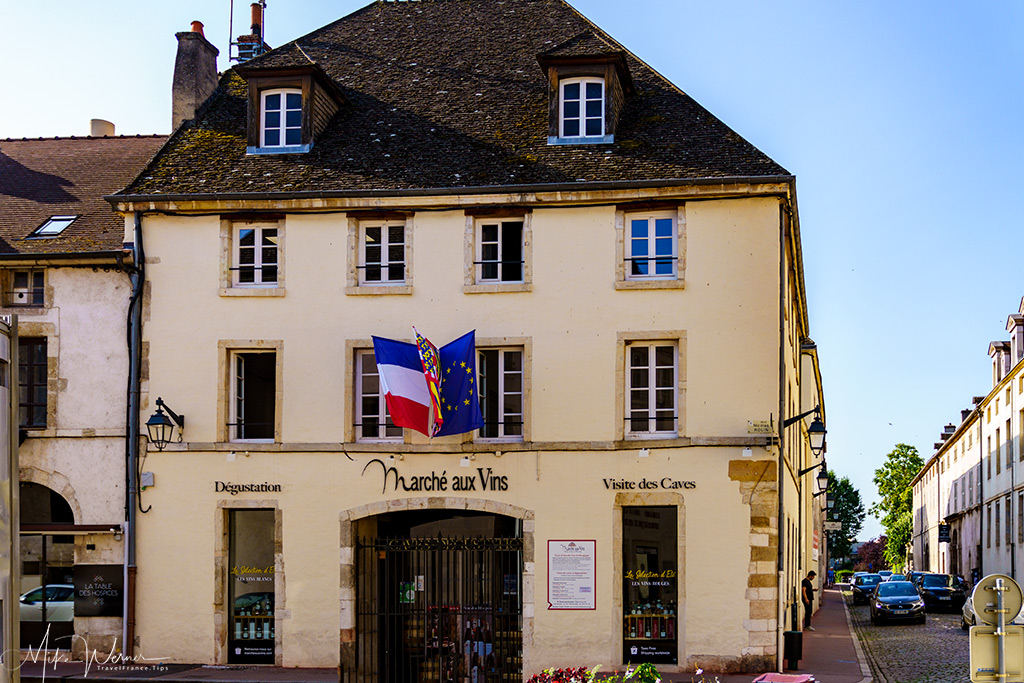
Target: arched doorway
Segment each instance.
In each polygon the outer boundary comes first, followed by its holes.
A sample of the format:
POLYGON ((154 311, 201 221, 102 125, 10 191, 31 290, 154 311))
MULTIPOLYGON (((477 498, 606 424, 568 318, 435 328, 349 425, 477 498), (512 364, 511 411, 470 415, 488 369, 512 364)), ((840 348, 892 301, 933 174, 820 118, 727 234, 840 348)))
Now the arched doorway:
POLYGON ((356 640, 351 680, 393 683, 408 681, 492 681, 522 680, 524 531, 522 518, 468 509, 421 509, 392 511, 353 521, 355 560, 356 640))
MULTIPOLYGON (((74 626, 74 537, 69 535, 23 530, 20 536, 21 567, 20 599, 21 647, 39 647, 45 638, 50 648, 70 649, 74 626)), ((20 513, 23 528, 51 525, 73 525, 75 521, 71 506, 61 495, 45 486, 31 482, 20 482, 20 513)))

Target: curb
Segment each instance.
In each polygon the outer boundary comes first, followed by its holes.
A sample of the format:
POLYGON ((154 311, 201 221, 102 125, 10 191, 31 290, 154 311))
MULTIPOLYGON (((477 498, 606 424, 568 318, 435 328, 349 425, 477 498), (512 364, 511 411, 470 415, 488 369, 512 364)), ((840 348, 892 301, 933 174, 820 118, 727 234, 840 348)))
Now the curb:
POLYGON ((845 614, 848 626, 861 669, 861 673, 864 677, 859 683, 873 683, 873 679, 868 659, 861 644, 860 631, 854 625, 849 609, 845 591, 840 590, 845 614))

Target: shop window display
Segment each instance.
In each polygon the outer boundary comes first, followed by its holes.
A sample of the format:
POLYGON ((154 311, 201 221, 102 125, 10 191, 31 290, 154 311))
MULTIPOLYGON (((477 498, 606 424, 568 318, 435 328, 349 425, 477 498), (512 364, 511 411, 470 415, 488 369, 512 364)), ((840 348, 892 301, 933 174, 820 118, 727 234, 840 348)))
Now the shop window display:
POLYGON ((678 586, 677 508, 669 506, 657 507, 623 507, 623 628, 624 660, 635 664, 645 662, 675 664, 677 659, 679 595, 678 586))
POLYGON ((273 664, 275 660, 275 574, 274 543, 275 511, 271 509, 229 510, 230 540, 229 593, 231 609, 229 631, 229 663, 273 664))

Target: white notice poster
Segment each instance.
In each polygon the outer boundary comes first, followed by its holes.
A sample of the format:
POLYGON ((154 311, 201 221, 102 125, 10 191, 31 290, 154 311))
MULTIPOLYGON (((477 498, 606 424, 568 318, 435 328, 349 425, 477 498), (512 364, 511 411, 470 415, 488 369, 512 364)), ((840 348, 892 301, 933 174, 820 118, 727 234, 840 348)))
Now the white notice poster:
POLYGON ((596 540, 548 540, 548 610, 596 610, 596 540))

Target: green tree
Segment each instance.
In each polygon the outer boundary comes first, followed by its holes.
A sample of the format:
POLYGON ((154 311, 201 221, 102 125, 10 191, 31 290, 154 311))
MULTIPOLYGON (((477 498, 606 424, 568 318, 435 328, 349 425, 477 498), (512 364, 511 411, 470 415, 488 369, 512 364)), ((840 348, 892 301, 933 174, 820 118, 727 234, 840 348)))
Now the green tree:
POLYGON ((832 512, 835 520, 842 523, 842 530, 838 532, 828 532, 828 549, 830 558, 844 561, 851 555, 851 551, 854 540, 863 528, 863 524, 866 514, 859 491, 853 486, 848 477, 839 478, 834 471, 828 470, 830 484, 829 490, 834 502, 832 512))
POLYGON ((886 532, 887 539, 885 558, 892 568, 901 568, 905 565, 906 549, 912 539, 912 510, 913 498, 910 483, 923 467, 923 460, 915 447, 900 443, 896 445, 893 451, 889 453, 883 466, 875 471, 873 482, 877 486, 880 500, 871 506, 870 511, 880 521, 886 532))

